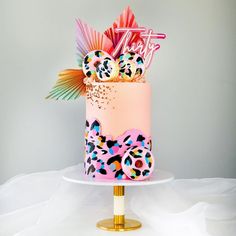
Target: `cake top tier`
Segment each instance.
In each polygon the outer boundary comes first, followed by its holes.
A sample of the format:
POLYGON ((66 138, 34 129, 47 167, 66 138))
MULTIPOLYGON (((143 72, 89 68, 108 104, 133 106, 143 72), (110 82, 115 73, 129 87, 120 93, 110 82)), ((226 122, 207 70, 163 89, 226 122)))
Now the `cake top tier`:
POLYGON ((115 82, 131 82, 146 83, 145 74, 151 63, 155 52, 159 51, 160 45, 156 40, 165 39, 166 35, 162 33, 156 33, 151 29, 143 27, 139 27, 135 19, 135 17, 130 7, 127 7, 111 26, 101 34, 79 19, 76 21, 77 33, 76 31, 77 54, 77 60, 79 69, 68 69, 60 72, 58 81, 49 94, 47 98, 64 99, 75 99, 82 95, 86 95, 87 87, 94 83, 115 82))

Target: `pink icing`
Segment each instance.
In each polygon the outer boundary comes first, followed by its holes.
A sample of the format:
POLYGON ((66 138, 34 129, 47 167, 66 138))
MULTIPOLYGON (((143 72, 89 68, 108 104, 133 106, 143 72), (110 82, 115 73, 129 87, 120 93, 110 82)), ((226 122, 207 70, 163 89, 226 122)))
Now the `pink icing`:
POLYGON ((85 141, 85 173, 95 178, 102 179, 127 179, 127 177, 124 173, 122 169, 121 162, 124 155, 128 148, 135 146, 140 147, 144 147, 151 151, 151 138, 146 136, 143 132, 137 129, 132 129, 128 130, 114 140, 111 135, 103 135, 102 132, 100 123, 96 119, 92 119, 86 122, 85 141))

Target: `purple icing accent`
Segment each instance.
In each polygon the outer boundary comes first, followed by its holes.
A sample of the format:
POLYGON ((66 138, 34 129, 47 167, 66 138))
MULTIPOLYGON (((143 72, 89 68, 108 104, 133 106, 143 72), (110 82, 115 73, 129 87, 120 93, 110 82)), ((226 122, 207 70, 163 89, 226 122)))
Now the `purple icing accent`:
POLYGON ((109 135, 102 135, 102 131, 100 122, 95 119, 89 120, 91 121, 86 120, 85 139, 85 173, 95 178, 106 179, 127 179, 127 177, 124 173, 122 169, 121 162, 124 155, 128 148, 136 146, 139 147, 145 147, 151 151, 151 138, 146 136, 142 131, 136 129, 132 129, 128 130, 123 134, 114 139, 109 135))

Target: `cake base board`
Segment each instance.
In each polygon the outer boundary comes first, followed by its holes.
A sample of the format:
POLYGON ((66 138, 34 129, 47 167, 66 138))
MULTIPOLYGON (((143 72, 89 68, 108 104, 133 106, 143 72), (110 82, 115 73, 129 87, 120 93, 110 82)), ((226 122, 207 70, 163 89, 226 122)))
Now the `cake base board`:
POLYGON ((70 171, 70 170, 65 172, 63 176, 63 179, 70 182, 81 184, 89 185, 106 186, 141 186, 148 185, 161 184, 166 183, 174 179, 174 175, 170 172, 163 170, 159 169, 155 169, 152 174, 150 178, 147 179, 142 181, 128 180, 107 179, 97 179, 91 178, 91 177, 84 174, 84 168, 83 164, 78 164, 78 168, 76 170, 70 171))

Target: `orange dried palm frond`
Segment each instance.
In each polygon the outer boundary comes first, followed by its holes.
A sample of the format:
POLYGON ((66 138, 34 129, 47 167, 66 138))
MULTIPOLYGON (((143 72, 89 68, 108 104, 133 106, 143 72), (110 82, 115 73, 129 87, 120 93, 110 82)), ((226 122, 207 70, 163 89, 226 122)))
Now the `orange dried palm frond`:
POLYGON ((59 73, 59 78, 47 97, 45 98, 59 99, 66 100, 75 99, 86 94, 86 86, 83 81, 85 77, 85 76, 82 70, 74 69, 67 69, 59 73))

